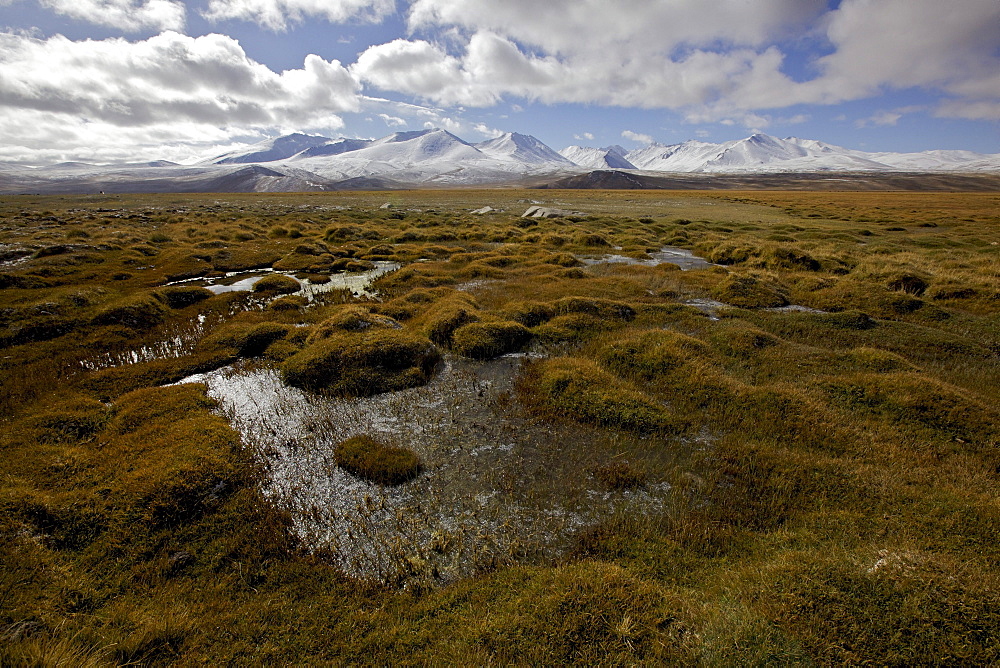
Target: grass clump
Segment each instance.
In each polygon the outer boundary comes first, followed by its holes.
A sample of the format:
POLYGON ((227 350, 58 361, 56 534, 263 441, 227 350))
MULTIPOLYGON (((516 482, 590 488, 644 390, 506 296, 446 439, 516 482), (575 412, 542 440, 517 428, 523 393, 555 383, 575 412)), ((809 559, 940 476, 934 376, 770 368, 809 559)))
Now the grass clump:
POLYGON ((471 296, 457 293, 435 304, 428 314, 424 321, 424 332, 433 343, 440 345, 450 345, 452 336, 457 329, 469 323, 476 322, 480 319, 479 313, 474 300, 471 296))
POLYGON ((93 319, 94 324, 103 325, 118 325, 139 330, 148 329, 164 321, 168 312, 167 306, 151 294, 140 294, 135 296, 124 298, 99 310, 93 319))
POLYGON ((494 358, 504 354, 520 350, 531 338, 531 332, 522 324, 509 321, 494 321, 492 322, 475 322, 464 325, 455 330, 452 337, 452 347, 454 351, 461 355, 475 359, 485 360, 494 358))
POLYGON ((439 359, 439 353, 431 342, 421 337, 394 330, 375 329, 358 334, 346 333, 332 336, 315 342, 286 360, 282 367, 283 380, 290 385, 313 391, 325 391, 335 395, 366 396, 423 385, 428 381, 439 359))
POLYGON ((256 324, 236 323, 225 325, 218 331, 205 338, 204 345, 209 347, 218 346, 233 348, 241 357, 251 357, 262 355, 271 344, 288 336, 292 328, 288 325, 272 322, 265 322, 256 324))
POLYGON ((169 286, 156 291, 155 296, 163 301, 169 308, 178 309, 185 308, 199 302, 203 301, 212 297, 213 293, 206 288, 197 286, 169 286))
POLYGON ((306 308, 309 303, 307 298, 301 295, 286 295, 273 301, 267 306, 267 310, 274 311, 300 311, 306 308))
POLYGON ((646 481, 646 473, 635 467, 627 461, 613 461, 592 468, 592 474, 604 488, 610 491, 620 491, 642 487, 646 481))
POLYGON ((719 285, 713 291, 713 297, 727 304, 741 308, 767 308, 784 306, 789 303, 786 295, 782 289, 770 282, 748 275, 730 275, 719 285))
POLYGON ((297 292, 302 288, 294 278, 280 274, 272 274, 262 278, 253 284, 253 291, 261 293, 284 294, 288 294, 297 292))
POLYGON ((557 300, 554 305, 556 313, 560 315, 577 314, 590 315, 603 320, 616 320, 628 322, 635 318, 636 312, 633 307, 623 302, 606 299, 570 296, 557 300))
POLYGON ((355 476, 381 485, 397 485, 410 481, 421 472, 421 463, 419 457, 410 449, 386 445, 366 435, 359 435, 340 442, 334 449, 334 458, 338 466, 355 476))
POLYGON ((678 421, 666 408, 602 369, 590 360, 578 358, 557 358, 543 361, 531 368, 528 377, 542 403, 554 411, 581 421, 634 431, 647 432, 670 430, 678 426, 678 421))
POLYGON ((373 313, 363 306, 349 305, 338 310, 336 314, 321 322, 313 331, 307 340, 310 344, 343 332, 359 332, 371 329, 401 329, 401 325, 394 319, 389 316, 373 313))
POLYGON ((651 378, 668 373, 680 367, 693 358, 705 358, 711 356, 711 349, 706 343, 687 335, 667 330, 652 330, 648 331, 631 332, 603 347, 599 353, 599 358, 605 367, 619 374, 635 374, 647 378, 651 378))
POLYGON ((995 447, 1000 439, 1000 412, 957 388, 917 373, 899 372, 879 374, 862 374, 825 383, 825 388, 841 404, 855 410, 863 410, 886 414, 903 426, 918 425, 951 439, 995 447))

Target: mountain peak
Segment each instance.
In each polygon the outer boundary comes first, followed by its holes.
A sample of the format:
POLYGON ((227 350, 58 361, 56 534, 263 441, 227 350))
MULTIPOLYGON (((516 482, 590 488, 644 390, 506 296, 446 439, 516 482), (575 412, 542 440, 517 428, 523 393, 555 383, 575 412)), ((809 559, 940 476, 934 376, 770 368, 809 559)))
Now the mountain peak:
POLYGON ((512 132, 507 132, 499 136, 473 145, 476 149, 493 158, 532 165, 549 164, 560 164, 568 166, 573 163, 533 136, 512 132))
POLYGON ((301 133, 293 133, 288 135, 267 139, 252 145, 241 151, 235 151, 213 158, 209 162, 216 164, 239 164, 263 162, 269 162, 289 158, 296 154, 314 147, 331 142, 330 138, 317 135, 309 135, 301 133))

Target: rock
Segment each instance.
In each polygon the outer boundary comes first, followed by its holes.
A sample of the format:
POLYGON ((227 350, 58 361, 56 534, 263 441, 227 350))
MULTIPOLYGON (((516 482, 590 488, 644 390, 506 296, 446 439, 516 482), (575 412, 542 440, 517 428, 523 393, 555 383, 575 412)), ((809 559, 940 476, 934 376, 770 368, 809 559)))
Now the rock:
POLYGON ((387 202, 380 206, 380 209, 391 209, 395 207, 392 204, 387 202))
POLYGON ((577 215, 586 215, 580 212, 537 206, 531 206, 522 215, 523 218, 553 218, 577 215))
POLYGON ((481 215, 490 213, 496 210, 489 206, 485 206, 479 209, 471 211, 472 214, 481 215))

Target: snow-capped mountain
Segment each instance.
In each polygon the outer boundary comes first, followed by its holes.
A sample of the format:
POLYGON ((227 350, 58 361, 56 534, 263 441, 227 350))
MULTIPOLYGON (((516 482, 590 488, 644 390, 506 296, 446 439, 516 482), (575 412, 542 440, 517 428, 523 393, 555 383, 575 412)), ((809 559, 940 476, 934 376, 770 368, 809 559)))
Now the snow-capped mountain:
POLYGON ((628 152, 618 145, 599 148, 572 146, 557 153, 534 137, 511 132, 474 145, 440 128, 396 133, 377 139, 330 138, 299 133, 278 137, 189 166, 154 160, 104 165, 69 162, 38 168, 3 165, 0 169, 0 192, 145 192, 280 191, 501 184, 505 183, 542 184, 592 173, 606 175, 591 181, 602 187, 644 187, 673 173, 751 174, 842 173, 869 174, 911 172, 926 172, 938 174, 985 173, 1000 175, 1000 155, 941 150, 916 153, 870 153, 794 137, 782 139, 763 134, 721 143, 690 141, 671 145, 653 144, 628 152))
POLYGON ((890 171, 991 171, 1000 169, 1000 154, 988 155, 964 151, 931 151, 919 153, 870 153, 843 148, 818 141, 791 137, 782 139, 759 133, 746 138, 717 144, 697 141, 689 141, 672 145, 653 144, 627 153, 626 158, 639 169, 648 171, 737 173, 754 172, 890 171))
POLYGON ((575 164, 534 137, 512 132, 508 132, 496 138, 475 144, 475 148, 492 158, 504 160, 511 160, 527 164, 538 164, 571 165, 575 164))
POLYGON ((578 146, 569 146, 558 153, 578 166, 594 169, 634 169, 638 168, 621 152, 621 147, 594 148, 578 146))
POLYGON ((217 156, 206 161, 212 164, 248 164, 274 161, 288 158, 310 148, 331 142, 329 138, 321 136, 315 136, 296 133, 262 141, 242 150, 217 156))

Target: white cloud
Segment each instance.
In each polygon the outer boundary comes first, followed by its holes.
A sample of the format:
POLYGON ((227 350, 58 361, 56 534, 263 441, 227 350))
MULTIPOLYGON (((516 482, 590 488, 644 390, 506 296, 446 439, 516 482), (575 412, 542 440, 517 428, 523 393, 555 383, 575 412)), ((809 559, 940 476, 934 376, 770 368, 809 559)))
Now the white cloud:
POLYGON ((905 115, 926 109, 921 105, 913 105, 902 107, 888 111, 880 111, 867 118, 855 120, 855 127, 862 128, 876 126, 884 127, 889 126, 895 126, 900 119, 905 115))
POLYGON ((385 124, 390 127, 399 127, 407 125, 407 121, 402 118, 383 113, 379 113, 378 117, 382 119, 385 124))
POLYGON ((161 30, 182 30, 185 24, 186 11, 184 3, 173 0, 147 0, 141 3, 134 0, 40 0, 41 5, 57 13, 76 19, 96 24, 114 27, 126 32, 134 32, 146 29, 161 30))
POLYGON ((622 137, 628 140, 644 144, 649 144, 654 143, 653 137, 647 134, 643 134, 628 130, 624 130, 621 134, 622 137))
POLYGON ((593 141, 595 137, 593 133, 587 132, 579 134, 574 134, 574 139, 580 140, 584 140, 593 141))
POLYGON ((478 133, 489 138, 495 138, 504 134, 502 131, 488 126, 483 123, 477 123, 473 129, 478 133))
POLYGON ((947 89, 956 87, 970 93, 997 94, 998 66, 996 51, 1000 44, 1000 4, 994 0, 964 0, 958 5, 931 0, 846 0, 830 14, 827 34, 836 51, 820 59, 825 84, 831 87, 830 94, 851 97, 869 93, 884 85, 902 88, 913 86, 941 86, 947 89))
POLYGON ((710 46, 720 41, 741 45, 760 45, 775 37, 789 33, 820 14, 827 4, 824 0, 715 0, 708 12, 703 0, 672 0, 668 2, 631 2, 627 8, 605 0, 504 0, 415 0, 408 19, 412 27, 439 26, 459 26, 473 32, 488 31, 509 37, 553 55, 590 54, 597 60, 609 55, 614 60, 627 53, 671 52, 679 45, 710 46))
POLYGON ((210 21, 233 19, 256 22, 262 26, 276 31, 285 30, 291 25, 301 23, 306 17, 313 16, 335 23, 356 20, 376 22, 395 12, 395 0, 210 0, 207 8, 202 14, 210 21))
POLYGON ((370 47, 361 54, 351 70, 354 75, 380 89, 398 91, 424 98, 453 102, 455 95, 451 92, 460 89, 464 86, 465 77, 458 59, 448 55, 442 48, 425 41, 410 41, 398 39, 388 43, 370 47))
MULTIPOLYGON (((874 96, 887 89, 921 87, 943 91, 952 98, 940 108, 940 115, 989 116, 1000 91, 1000 3, 995 0, 963 0, 960 8, 935 0, 844 0, 832 11, 825 0, 717 0, 709 11, 702 0, 633 3, 627 11, 603 0, 506 0, 414 0, 408 19, 412 29, 440 30, 450 48, 438 44, 423 53, 422 67, 438 74, 431 85, 381 72, 377 65, 358 73, 372 84, 386 89, 401 90, 444 104, 491 105, 507 95, 550 103, 591 103, 613 106, 678 109, 709 121, 729 119, 746 126, 763 127, 769 120, 760 111, 802 104, 831 104, 874 96), (826 39, 832 52, 816 61, 816 77, 798 82, 785 74, 781 44, 805 34, 814 40, 826 39)), ((398 41, 393 47, 399 55, 407 51, 398 41)))
POLYGON ((338 114, 359 109, 358 84, 337 61, 327 61, 312 55, 306 57, 302 68, 277 73, 249 58, 235 40, 218 34, 194 38, 170 31, 142 41, 132 42, 121 39, 73 41, 58 35, 45 40, 0 32, 0 111, 5 121, 0 127, 0 144, 8 154, 18 146, 44 150, 43 136, 49 136, 52 149, 100 143, 98 137, 107 137, 112 144, 144 143, 143 137, 169 137, 175 128, 180 141, 212 140, 262 128, 338 128, 344 124, 338 114), (26 134, 13 121, 18 120, 38 128, 26 134), (117 127, 122 140, 113 139, 117 127))
POLYGON ((1000 120, 1000 100, 980 100, 976 101, 956 100, 946 100, 940 104, 934 113, 935 117, 958 118, 972 120, 1000 120))

